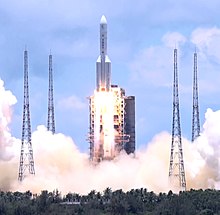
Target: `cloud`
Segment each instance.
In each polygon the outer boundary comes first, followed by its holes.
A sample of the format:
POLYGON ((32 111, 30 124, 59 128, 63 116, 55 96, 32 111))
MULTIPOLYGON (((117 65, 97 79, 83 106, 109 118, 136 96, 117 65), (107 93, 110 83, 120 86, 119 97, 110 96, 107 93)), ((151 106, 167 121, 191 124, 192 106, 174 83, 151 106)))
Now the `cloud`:
POLYGON ((86 104, 82 102, 80 98, 74 95, 70 96, 65 98, 63 98, 58 101, 58 108, 63 108, 68 110, 73 109, 77 109, 81 110, 86 108, 87 106, 86 104))
POLYGON ((191 93, 192 86, 192 82, 189 82, 190 78, 192 81, 193 63, 193 56, 195 49, 194 45, 196 45, 197 50, 198 72, 199 91, 205 94, 219 92, 220 76, 219 72, 220 52, 217 45, 220 43, 220 29, 215 27, 211 28, 196 28, 191 32, 189 38, 178 32, 170 32, 163 35, 161 39, 162 44, 143 48, 133 59, 130 66, 132 82, 144 85, 147 83, 156 86, 154 87, 163 86, 171 86, 173 73, 173 50, 176 46, 178 50, 178 60, 179 82, 182 89, 187 89, 187 93, 191 93))
POLYGON ((144 49, 137 54, 134 59, 130 64, 130 68, 132 72, 132 77, 131 77, 134 82, 138 82, 143 84, 147 83, 151 84, 155 86, 169 86, 171 82, 172 68, 172 51, 169 49, 163 46, 153 46, 148 48, 144 49))
POLYGON ((173 49, 175 48, 179 49, 187 40, 185 36, 178 32, 170 32, 166 33, 162 38, 163 43, 164 41, 164 45, 168 47, 173 49))
POLYGON ((173 70, 173 49, 175 48, 179 49, 178 52, 178 57, 182 53, 181 49, 187 41, 186 37, 180 33, 176 32, 168 32, 161 38, 162 44, 160 45, 151 46, 143 49, 136 55, 130 65, 130 69, 132 70, 132 77, 133 81, 152 84, 155 86, 170 86, 172 78, 173 70))
POLYGON ((208 57, 210 61, 211 60, 217 62, 219 62, 220 60, 220 51, 218 47, 218 45, 220 42, 220 29, 216 27, 211 27, 213 28, 198 28, 193 31, 191 36, 191 40, 196 46, 203 55, 204 56, 208 57))

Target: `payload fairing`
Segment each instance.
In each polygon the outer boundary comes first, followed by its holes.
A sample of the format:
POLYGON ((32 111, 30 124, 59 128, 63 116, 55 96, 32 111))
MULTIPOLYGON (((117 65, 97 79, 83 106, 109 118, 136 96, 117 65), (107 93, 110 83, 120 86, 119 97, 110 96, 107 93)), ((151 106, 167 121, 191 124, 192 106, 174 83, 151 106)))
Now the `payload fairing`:
POLYGON ((95 163, 97 163, 103 160, 113 160, 123 149, 128 153, 134 153, 135 149, 135 96, 125 96, 125 90, 117 86, 111 84, 111 62, 107 54, 107 22, 105 16, 102 16, 100 23, 100 54, 96 63, 96 89, 93 95, 89 97, 90 105, 89 104, 90 118, 89 134, 90 154, 90 160, 95 163))

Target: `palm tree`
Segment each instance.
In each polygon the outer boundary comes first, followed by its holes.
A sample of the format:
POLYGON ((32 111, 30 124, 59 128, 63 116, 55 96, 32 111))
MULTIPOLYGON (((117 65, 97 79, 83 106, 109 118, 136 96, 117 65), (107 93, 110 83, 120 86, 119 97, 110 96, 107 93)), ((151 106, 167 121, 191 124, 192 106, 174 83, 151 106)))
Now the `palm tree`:
POLYGON ((110 200, 112 196, 112 192, 111 188, 107 187, 103 192, 103 195, 104 203, 109 203, 110 200))

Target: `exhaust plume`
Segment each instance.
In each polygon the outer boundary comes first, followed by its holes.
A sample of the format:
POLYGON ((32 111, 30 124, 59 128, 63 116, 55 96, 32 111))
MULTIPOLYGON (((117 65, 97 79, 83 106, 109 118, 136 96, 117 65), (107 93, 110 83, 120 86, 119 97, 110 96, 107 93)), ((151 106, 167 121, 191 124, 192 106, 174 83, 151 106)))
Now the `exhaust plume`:
MULTIPOLYGON (((15 138, 10 134, 8 125, 11 121, 12 113, 12 108, 16 101, 15 96, 9 91, 5 90, 3 81, 0 80, 0 94, 1 98, 0 103, 0 130, 1 134, 0 139, 0 187, 2 190, 23 191, 30 190, 35 193, 45 189, 50 190, 58 189, 64 193, 71 192, 77 192, 83 194, 87 193, 94 189, 98 191, 102 191, 107 187, 111 187, 113 190, 118 189, 129 190, 135 188, 145 187, 155 192, 165 192, 171 189, 168 180, 169 156, 171 140, 171 135, 167 132, 162 132, 158 134, 148 143, 144 149, 136 150, 136 158, 123 152, 112 161, 104 161, 95 166, 89 163, 88 155, 80 152, 73 140, 71 138, 60 133, 54 135, 42 125, 38 126, 37 130, 32 133, 32 141, 34 156, 36 175, 27 177, 20 183, 17 179, 21 141, 15 138)), ((187 189, 210 188, 220 189, 220 150, 219 146, 220 140, 220 111, 213 111, 209 108, 204 116, 206 118, 201 135, 192 143, 183 137, 183 153, 185 164, 187 189)))

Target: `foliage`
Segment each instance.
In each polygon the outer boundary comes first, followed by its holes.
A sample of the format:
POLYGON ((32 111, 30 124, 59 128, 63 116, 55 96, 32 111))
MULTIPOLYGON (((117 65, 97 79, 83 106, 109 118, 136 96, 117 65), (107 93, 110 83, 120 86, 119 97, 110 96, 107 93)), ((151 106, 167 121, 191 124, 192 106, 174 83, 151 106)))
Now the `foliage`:
POLYGON ((33 194, 29 191, 23 193, 18 191, 14 192, 6 192, 0 191, 0 215, 45 215, 50 214, 57 215, 61 214, 68 215, 72 214, 109 215, 113 214, 118 215, 128 214, 129 215, 135 214, 146 215, 196 215, 194 214, 203 215, 215 215, 220 214, 220 191, 211 189, 203 190, 191 190, 177 194, 175 194, 171 191, 164 193, 155 194, 154 192, 148 192, 146 188, 135 189, 125 192, 118 190, 112 191, 111 188, 106 188, 102 193, 92 190, 86 195, 81 195, 77 193, 69 193, 62 197, 60 192, 57 190, 50 192, 46 190, 42 191, 39 195, 33 194))

